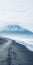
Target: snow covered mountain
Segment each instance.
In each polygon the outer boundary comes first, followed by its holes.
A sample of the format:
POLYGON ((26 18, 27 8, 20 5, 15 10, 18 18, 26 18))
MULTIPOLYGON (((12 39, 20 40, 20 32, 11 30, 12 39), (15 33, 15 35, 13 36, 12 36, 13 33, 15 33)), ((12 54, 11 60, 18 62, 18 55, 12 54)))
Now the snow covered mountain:
POLYGON ((32 32, 18 25, 8 25, 4 27, 2 31, 2 33, 10 33, 21 34, 33 34, 32 32))

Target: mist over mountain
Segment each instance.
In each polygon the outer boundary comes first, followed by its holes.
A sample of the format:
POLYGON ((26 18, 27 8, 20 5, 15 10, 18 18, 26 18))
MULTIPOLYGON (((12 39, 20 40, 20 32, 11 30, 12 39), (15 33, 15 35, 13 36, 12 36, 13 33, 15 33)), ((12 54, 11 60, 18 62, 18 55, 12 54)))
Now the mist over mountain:
POLYGON ((33 34, 33 32, 30 31, 26 29, 25 28, 18 25, 9 25, 5 26, 2 30, 1 33, 7 33, 10 34, 8 33, 12 34, 10 33, 17 34, 33 34))

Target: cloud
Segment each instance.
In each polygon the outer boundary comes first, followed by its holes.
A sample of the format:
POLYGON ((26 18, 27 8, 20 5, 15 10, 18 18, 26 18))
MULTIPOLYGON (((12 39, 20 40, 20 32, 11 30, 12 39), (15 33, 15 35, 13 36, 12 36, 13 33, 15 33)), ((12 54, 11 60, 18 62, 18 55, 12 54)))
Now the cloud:
POLYGON ((6 1, 2 0, 0 2, 0 27, 1 27, 10 23, 11 24, 21 24, 25 27, 32 31, 33 31, 33 0, 15 0, 17 1, 13 0, 4 0, 6 1))

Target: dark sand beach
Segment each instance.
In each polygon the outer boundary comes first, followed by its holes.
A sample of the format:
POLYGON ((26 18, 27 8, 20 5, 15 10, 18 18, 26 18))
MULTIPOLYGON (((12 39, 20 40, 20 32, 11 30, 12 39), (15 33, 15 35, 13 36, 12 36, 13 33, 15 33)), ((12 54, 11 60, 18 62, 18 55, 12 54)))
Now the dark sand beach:
POLYGON ((18 43, 14 40, 9 39, 5 38, 0 38, 0 65, 33 65, 33 52, 28 50, 25 46, 18 43))

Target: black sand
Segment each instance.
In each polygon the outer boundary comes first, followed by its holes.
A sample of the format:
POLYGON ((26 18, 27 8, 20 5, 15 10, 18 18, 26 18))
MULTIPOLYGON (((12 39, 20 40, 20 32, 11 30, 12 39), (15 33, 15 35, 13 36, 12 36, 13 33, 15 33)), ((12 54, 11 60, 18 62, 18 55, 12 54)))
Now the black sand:
POLYGON ((33 65, 33 52, 29 51, 25 46, 18 43, 13 40, 10 40, 10 42, 8 43, 10 45, 3 48, 2 48, 4 46, 5 42, 8 42, 9 41, 9 39, 6 40, 6 38, 5 39, 0 39, 0 41, 2 40, 2 42, 0 42, 0 45, 2 45, 0 48, 0 65, 33 65), (2 43, 4 43, 3 46, 2 43), (5 41, 4 40, 5 40, 5 41), (12 41, 12 42, 11 42, 12 41), (9 43, 10 43, 10 44, 9 43), (4 50, 3 50, 4 49, 4 50), (3 51, 2 50, 3 50, 3 51), (5 53, 6 52, 6 53, 5 53))

